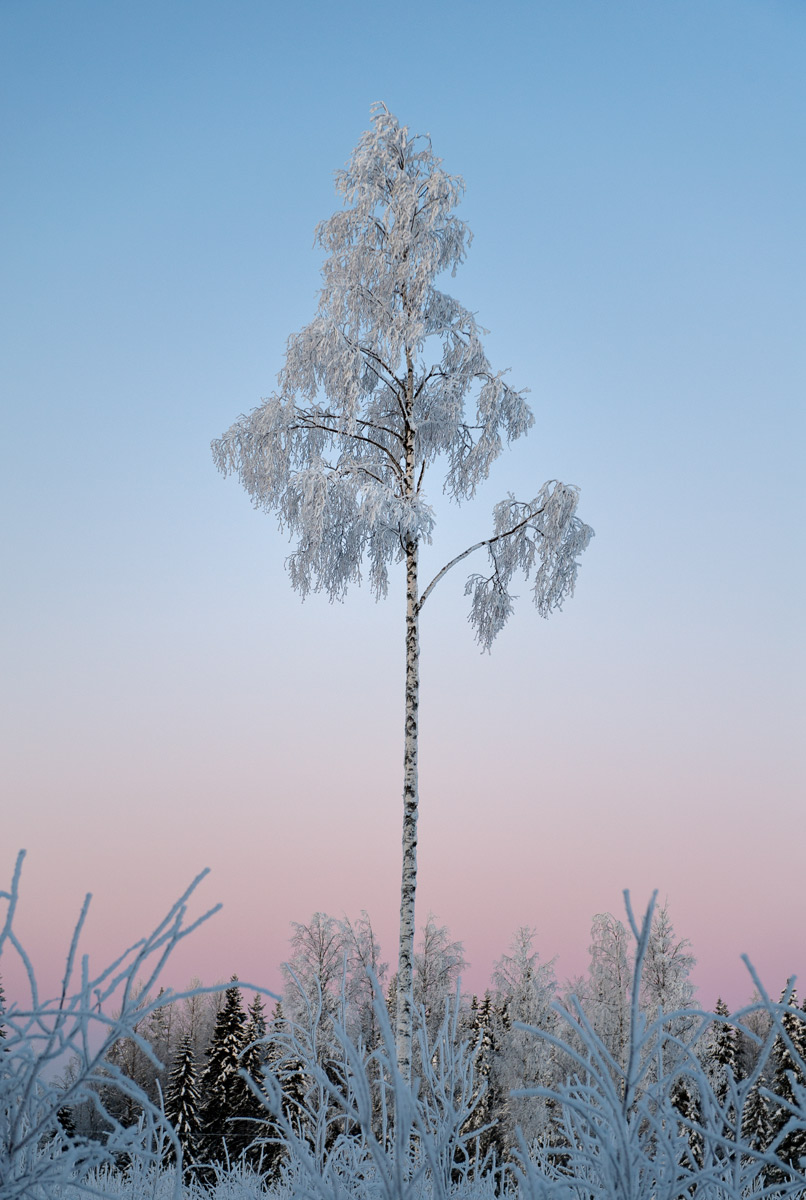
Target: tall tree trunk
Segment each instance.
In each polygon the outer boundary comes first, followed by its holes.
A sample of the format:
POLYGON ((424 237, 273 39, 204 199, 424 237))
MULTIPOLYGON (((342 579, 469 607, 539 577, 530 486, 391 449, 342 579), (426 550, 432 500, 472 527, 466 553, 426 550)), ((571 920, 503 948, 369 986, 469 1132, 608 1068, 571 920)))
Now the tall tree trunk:
POLYGON ((411 1084, 413 1028, 413 960, 417 861, 418 767, 419 638, 418 629, 418 546, 416 541, 409 539, 406 545, 406 645, 404 769, 401 900, 396 1022, 396 1044, 398 1065, 405 1082, 411 1084))

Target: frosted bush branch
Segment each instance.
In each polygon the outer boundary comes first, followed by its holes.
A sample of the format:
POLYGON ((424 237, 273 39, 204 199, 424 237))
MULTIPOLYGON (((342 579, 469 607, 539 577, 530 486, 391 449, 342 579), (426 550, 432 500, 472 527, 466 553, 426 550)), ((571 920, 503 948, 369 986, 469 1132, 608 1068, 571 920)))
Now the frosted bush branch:
MULTIPOLYGON (((790 980, 778 1001, 773 1001, 748 963, 757 997, 732 1016, 723 1005, 711 1014, 690 1007, 663 1009, 662 995, 684 994, 679 979, 657 986, 664 966, 685 966, 686 949, 651 904, 639 923, 626 896, 627 924, 597 919, 592 966, 598 970, 609 937, 619 980, 628 928, 635 940, 623 1047, 584 995, 545 1011, 554 976, 532 949, 532 930, 522 929, 495 971, 496 996, 535 1014, 534 1023, 516 1022, 515 1032, 551 1051, 533 1057, 539 1082, 514 1091, 520 1106, 538 1102, 552 1118, 528 1138, 513 1130, 499 1163, 484 1149, 483 1134, 504 1122, 505 1101, 491 1108, 482 1009, 463 1007, 458 987, 438 1027, 424 1004, 417 1010, 418 1075, 412 1087, 399 1067, 396 1042, 380 986, 370 969, 364 989, 352 977, 378 954, 368 917, 351 927, 322 915, 295 930, 296 962, 308 972, 287 975, 301 994, 290 1019, 278 1008, 269 1028, 259 1022, 259 1004, 250 1005, 251 1028, 267 1034, 236 1039, 233 1067, 260 1105, 222 1114, 221 1123, 252 1127, 230 1158, 198 1166, 194 1179, 164 1165, 167 1149, 180 1150, 158 1098, 156 1102, 107 1055, 113 1043, 124 1037, 156 1061, 146 1019, 183 995, 165 991, 152 1003, 138 978, 152 985, 168 951, 197 926, 185 914, 196 881, 154 930, 101 973, 91 975, 86 957, 77 968, 80 919, 58 998, 42 1000, 31 963, 13 931, 19 893, 20 857, 5 901, 0 950, 19 954, 27 972, 31 1003, 11 1001, 1 1017, 5 1035, 0 1044, 0 1200, 79 1200, 81 1194, 123 1200, 251 1200, 267 1194, 283 1200, 487 1200, 502 1194, 524 1200, 801 1200, 806 1186, 806 1019, 790 980), (105 1140, 94 1141, 71 1134, 62 1112, 84 1100, 105 1118, 105 1140), (741 1068, 727 1055, 716 1071, 713 1056, 732 1027, 754 1048, 741 1068), (136 1101, 140 1119, 125 1128, 109 1102, 113 1091, 136 1101), (60 1085, 52 1075, 65 1053, 74 1053, 74 1068, 60 1085), (772 1121, 763 1137, 752 1110, 768 1103, 772 1121), (355 1022, 366 1001, 371 990, 374 1017, 355 1022), (340 994, 334 973, 339 949, 343 968, 340 994), (109 1017, 103 1006, 122 1000, 121 1013, 109 1017)), ((434 925, 441 964, 457 964, 462 948, 434 925)))
MULTIPOLYGON (((326 1058, 321 1057, 321 1008, 305 993, 302 1008, 308 1018, 301 1022, 284 1021, 280 1037, 269 1035, 269 1045, 283 1045, 260 1085, 251 1080, 250 1086, 269 1110, 286 1154, 282 1177, 295 1197, 325 1200, 361 1196, 382 1196, 389 1200, 411 1200, 428 1197, 439 1200, 462 1193, 461 1185, 479 1174, 470 1147, 482 1131, 468 1129, 469 1120, 482 1095, 474 1073, 476 1047, 458 1036, 459 997, 447 1004, 445 1017, 434 1039, 429 1038, 423 1009, 417 1033, 423 1068, 418 1090, 409 1087, 398 1068, 395 1040, 380 987, 370 971, 379 1044, 371 1050, 350 1038, 343 1020, 333 1021, 331 1043, 326 1058), (307 1080, 302 1102, 290 1107, 283 1080, 290 1065, 307 1080)), ((476 1189, 492 1194, 493 1179, 476 1189)))
MULTIPOLYGON (((545 1182, 538 1181, 525 1144, 521 1145, 517 1182, 530 1195, 554 1195, 553 1187, 571 1184, 598 1200, 683 1200, 693 1194, 700 1200, 742 1200, 749 1195, 779 1199, 804 1197, 806 1157, 800 1167, 781 1158, 782 1145, 793 1130, 806 1128, 806 1089, 795 1082, 788 1121, 769 1146, 757 1147, 742 1124, 751 1093, 758 1087, 774 1038, 783 1035, 785 1015, 798 1015, 792 1006, 771 1003, 753 973, 762 1001, 731 1016, 731 1023, 739 1023, 748 1013, 762 1009, 769 1015, 773 1031, 751 1074, 740 1082, 728 1070, 724 1089, 716 1091, 696 1052, 715 1016, 691 1009, 662 1013, 648 1022, 640 1007, 642 972, 651 934, 654 897, 639 927, 625 892, 629 922, 636 940, 629 1034, 625 1066, 614 1057, 594 1029, 578 1000, 554 1009, 568 1031, 564 1038, 534 1026, 519 1026, 552 1046, 566 1060, 566 1081, 557 1088, 536 1087, 518 1090, 515 1095, 549 1100, 561 1114, 562 1141, 541 1156, 545 1182), (694 1116, 681 1111, 681 1095, 694 1100, 694 1116), (688 1033, 685 1039, 672 1031, 682 1022, 688 1033)), ((798 1071, 806 1067, 791 1037, 786 1040, 798 1071)))
MULTIPOLYGON (((158 1145, 163 1137, 174 1138, 160 1108, 107 1057, 112 1046, 120 1039, 131 1039, 153 1060, 153 1051, 136 1027, 150 1012, 178 997, 165 991, 157 1001, 143 1003, 144 996, 179 943, 215 912, 219 905, 188 924, 187 903, 206 872, 199 875, 149 936, 139 940, 97 976, 91 973, 87 956, 77 965, 78 945, 91 898, 86 898, 72 938, 58 999, 41 998, 33 965, 13 929, 24 852, 19 853, 10 890, 0 892, 7 909, 0 934, 0 960, 11 951, 17 954, 24 968, 30 995, 28 1004, 13 999, 3 1014, 4 1037, 0 1057, 0 1197, 4 1200, 32 1200, 52 1194, 61 1185, 98 1195, 92 1173, 102 1166, 132 1152, 156 1165, 159 1161, 158 1145), (94 1106, 108 1130, 104 1143, 67 1133, 60 1120, 59 1112, 85 1101, 94 1106), (141 1128, 125 1128, 110 1111, 106 1098, 111 1092, 131 1097, 142 1112, 141 1128), (71 1067, 64 1087, 55 1078, 57 1068, 71 1067), (105 1007, 114 1001, 121 1005, 117 1015, 110 1015, 105 1007)), ((177 1197, 181 1191, 181 1171, 174 1182, 177 1197)))

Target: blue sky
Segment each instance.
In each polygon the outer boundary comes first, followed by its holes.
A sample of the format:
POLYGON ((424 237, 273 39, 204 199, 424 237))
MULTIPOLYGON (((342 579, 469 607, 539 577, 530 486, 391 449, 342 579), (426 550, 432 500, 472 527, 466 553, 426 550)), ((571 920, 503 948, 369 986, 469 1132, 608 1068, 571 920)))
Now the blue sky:
POLYGON ((404 10, 364 4, 5 2, 0 13, 2 124, 4 535, 3 633, 9 806, 0 865, 8 875, 17 846, 29 847, 27 936, 49 964, 87 888, 103 912, 87 930, 99 952, 140 932, 204 864, 214 868, 207 892, 226 907, 182 965, 207 977, 274 973, 292 919, 368 908, 392 951, 396 902, 402 712, 402 600, 398 589, 383 606, 358 591, 335 609, 318 597, 301 606, 282 572, 286 545, 234 484, 215 475, 208 442, 272 390, 287 336, 313 316, 319 275, 313 228, 337 206, 331 182, 381 99, 467 180, 462 214, 476 234, 467 263, 447 287, 489 327, 488 356, 530 392, 537 426, 500 464, 472 507, 442 508, 432 567, 486 533, 491 505, 509 490, 526 497, 552 476, 582 487, 581 516, 597 529, 573 602, 547 625, 523 602, 488 660, 473 646, 460 577, 434 596, 423 632, 421 915, 433 908, 465 942, 478 988, 517 924, 536 924, 539 949, 567 974, 583 969, 591 915, 658 888, 699 957, 704 1000, 746 990, 738 955, 748 950, 774 989, 806 960, 802 921, 803 501, 805 8, 794 0, 572 0, 526 3, 410 3, 404 10))

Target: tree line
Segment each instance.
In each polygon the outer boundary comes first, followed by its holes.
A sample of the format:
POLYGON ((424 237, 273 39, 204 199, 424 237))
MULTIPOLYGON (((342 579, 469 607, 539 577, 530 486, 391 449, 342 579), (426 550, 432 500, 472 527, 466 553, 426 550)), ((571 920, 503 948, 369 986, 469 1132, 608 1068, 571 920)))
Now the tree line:
MULTIPOLYGON (((762 1005, 735 1019, 720 999, 709 1020, 696 1012, 690 975, 695 962, 688 940, 676 936, 666 905, 654 912, 637 998, 633 996, 634 954, 625 924, 607 913, 593 918, 587 974, 559 986, 552 961, 543 962, 534 946, 535 930, 522 926, 494 968, 484 996, 461 993, 460 978, 466 964, 463 945, 430 915, 413 961, 416 1026, 413 1065, 416 1078, 424 1076, 422 1054, 431 1055, 446 1027, 455 1046, 463 1044, 472 1063, 472 1109, 462 1129, 480 1163, 505 1162, 524 1145, 561 1163, 570 1143, 568 1126, 553 1096, 517 1096, 517 1089, 563 1090, 575 1070, 566 1047, 573 1047, 575 1023, 581 1050, 592 1042, 585 1029, 592 1031, 615 1081, 627 1074, 634 1000, 646 1024, 662 1019, 668 1034, 665 1063, 647 1063, 641 1086, 657 1084, 660 1070, 674 1078, 672 1101, 680 1120, 681 1143, 693 1169, 702 1165, 705 1127, 715 1119, 704 1091, 683 1067, 685 1056, 695 1055, 715 1096, 746 1144, 762 1154, 775 1141, 777 1158, 796 1167, 806 1152, 806 1127, 790 1120, 806 1081, 806 1014, 788 984, 780 999, 788 1007, 778 1032, 762 1005), (738 1083, 754 1076, 739 1113, 729 1114, 738 1083)), ((104 1098, 104 1111, 126 1126, 138 1122, 137 1089, 162 1106, 181 1147, 185 1170, 203 1180, 214 1166, 243 1161, 269 1178, 276 1176, 284 1160, 284 1134, 265 1099, 267 1085, 279 1090, 282 1114, 301 1140, 344 1133, 344 1120, 327 1121, 327 1079, 337 1086, 346 1069, 342 1050, 345 1036, 367 1059, 381 1043, 378 990, 393 1028, 397 992, 366 912, 355 923, 316 912, 307 924, 294 923, 282 997, 269 1014, 259 993, 248 1002, 235 976, 224 989, 201 991, 154 1008, 151 997, 141 997, 148 1013, 132 1036, 116 1042, 108 1053, 109 1066, 136 1084, 130 1096, 116 1084, 104 1098)), ((104 1137, 104 1121, 86 1100, 80 1108, 59 1114, 65 1125, 85 1136, 104 1137)), ((767 1169, 767 1182, 775 1183, 777 1167, 767 1169)))

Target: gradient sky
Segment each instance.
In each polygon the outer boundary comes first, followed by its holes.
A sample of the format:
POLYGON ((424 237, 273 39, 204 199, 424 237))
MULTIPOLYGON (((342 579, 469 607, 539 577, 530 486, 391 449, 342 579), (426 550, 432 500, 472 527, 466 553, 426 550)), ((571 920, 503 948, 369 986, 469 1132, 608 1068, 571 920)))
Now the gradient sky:
MULTIPOLYGON (((482 990, 517 925, 535 925, 537 946, 563 979, 584 970, 593 913, 621 913, 625 886, 640 906, 657 887, 679 934, 693 941, 702 1003, 741 1003, 752 989, 739 956, 746 951, 776 995, 789 973, 806 972, 803 634, 803 325, 806 312, 806 9, 801 0, 532 0, 526 3, 414 0, 403 8, 366 2, 5 0, 0 9, 3 416, 3 802, 0 820, 0 886, 7 886, 17 849, 28 849, 18 927, 46 986, 53 988, 84 893, 95 894, 84 945, 97 966, 148 930, 202 867, 210 866, 195 912, 223 900, 224 910, 181 949, 165 981, 231 976, 276 985, 292 920, 369 910, 392 959, 398 906, 403 702, 403 581, 380 606, 358 589, 337 607, 316 596, 301 605, 283 572, 288 543, 213 466, 208 442, 273 389, 287 336, 313 316, 319 279, 313 227, 338 206, 331 183, 381 99, 468 183, 461 213, 476 234, 467 263, 447 286, 489 328, 488 357, 531 393, 536 428, 499 462, 474 504, 452 509, 431 481, 441 520, 423 575, 488 532, 491 506, 509 490, 526 499, 554 476, 582 487, 581 516, 596 528, 573 601, 546 623, 524 597, 489 657, 473 644, 460 572, 442 584, 423 612, 419 916, 433 910, 466 945, 469 987, 482 990)), ((16 989, 17 966, 2 961, 7 992, 16 989)))

